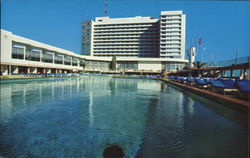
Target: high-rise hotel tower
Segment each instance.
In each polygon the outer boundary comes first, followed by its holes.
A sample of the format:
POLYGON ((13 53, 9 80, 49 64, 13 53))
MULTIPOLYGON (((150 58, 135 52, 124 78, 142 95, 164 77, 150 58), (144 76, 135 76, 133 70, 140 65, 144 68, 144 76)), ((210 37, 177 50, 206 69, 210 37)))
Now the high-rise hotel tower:
POLYGON ((185 55, 185 24, 186 18, 182 11, 162 11, 161 14, 160 19, 149 17, 142 17, 138 16, 130 18, 120 18, 98 17, 93 21, 89 20, 82 23, 82 54, 85 55, 105 57, 117 56, 118 57, 136 57, 159 58, 175 58, 184 59, 185 55))

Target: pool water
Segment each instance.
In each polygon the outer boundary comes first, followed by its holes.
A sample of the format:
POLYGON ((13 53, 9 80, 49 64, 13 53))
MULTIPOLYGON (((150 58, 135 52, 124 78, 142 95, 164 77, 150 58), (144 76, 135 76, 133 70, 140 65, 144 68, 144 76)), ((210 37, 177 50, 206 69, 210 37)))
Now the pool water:
POLYGON ((130 79, 106 77, 96 77, 51 78, 28 80, 2 81, 1 88, 0 131, 0 156, 12 158, 98 158, 102 157, 104 149, 111 145, 119 145, 124 151, 126 158, 212 158, 243 158, 247 157, 248 147, 247 116, 216 103, 188 92, 184 91, 160 81, 147 79, 130 79))

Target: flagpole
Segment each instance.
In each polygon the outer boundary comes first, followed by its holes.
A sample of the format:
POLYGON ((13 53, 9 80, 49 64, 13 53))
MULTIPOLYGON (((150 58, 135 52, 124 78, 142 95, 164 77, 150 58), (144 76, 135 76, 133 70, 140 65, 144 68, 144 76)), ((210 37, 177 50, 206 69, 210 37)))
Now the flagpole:
POLYGON ((239 47, 236 51, 236 63, 234 64, 238 64, 239 60, 238 62, 239 54, 239 47))
MULTIPOLYGON (((202 61, 202 48, 201 50, 202 46, 201 47, 202 43, 202 39, 200 37, 198 40, 198 46, 201 54, 200 57, 201 63, 202 61)), ((198 50, 197 51, 198 53, 198 50)))

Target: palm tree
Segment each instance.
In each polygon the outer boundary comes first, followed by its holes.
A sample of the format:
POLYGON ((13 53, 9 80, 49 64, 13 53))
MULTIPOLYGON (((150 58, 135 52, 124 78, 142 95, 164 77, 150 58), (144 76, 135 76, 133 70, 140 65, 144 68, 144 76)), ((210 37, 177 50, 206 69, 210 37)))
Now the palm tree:
POLYGON ((116 56, 113 56, 110 66, 111 71, 112 70, 116 70, 116 56))
POLYGON ((206 63, 203 63, 199 61, 197 61, 193 63, 196 68, 197 66, 198 70, 198 77, 200 77, 200 68, 206 65, 206 63))
POLYGON ((199 69, 207 64, 205 63, 203 63, 199 61, 197 61, 193 63, 195 67, 197 67, 199 69))
POLYGON ((85 60, 81 65, 83 68, 83 72, 84 70, 87 65, 85 60))

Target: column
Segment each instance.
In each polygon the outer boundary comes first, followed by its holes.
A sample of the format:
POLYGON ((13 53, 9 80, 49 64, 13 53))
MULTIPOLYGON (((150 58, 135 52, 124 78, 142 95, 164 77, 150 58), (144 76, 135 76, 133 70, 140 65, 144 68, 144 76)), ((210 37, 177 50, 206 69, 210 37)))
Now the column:
POLYGON ((64 55, 62 55, 62 63, 64 66, 64 55))
POLYGON ((52 61, 53 65, 55 63, 54 59, 55 61, 55 53, 53 53, 52 56, 52 61))
POLYGON ((243 71, 244 70, 240 69, 240 73, 239 78, 242 79, 243 77, 243 71))
POLYGON ((26 47, 24 47, 24 59, 23 60, 27 59, 26 58, 26 47))
POLYGON ((11 65, 8 65, 8 75, 11 75, 11 65))
POLYGON ((40 62, 42 62, 42 51, 40 51, 40 62))
POLYGON ((230 72, 230 77, 233 77, 233 69, 231 69, 230 72))
POLYGON ((246 69, 243 69, 243 79, 246 79, 246 69))

